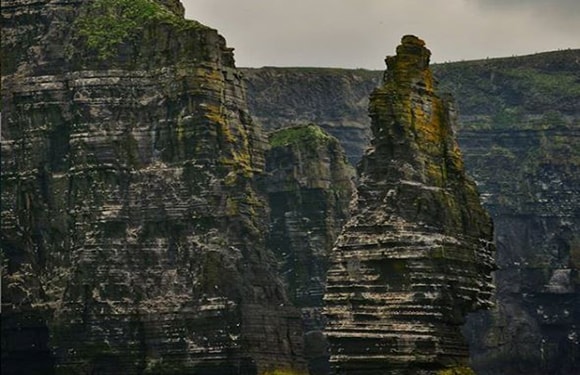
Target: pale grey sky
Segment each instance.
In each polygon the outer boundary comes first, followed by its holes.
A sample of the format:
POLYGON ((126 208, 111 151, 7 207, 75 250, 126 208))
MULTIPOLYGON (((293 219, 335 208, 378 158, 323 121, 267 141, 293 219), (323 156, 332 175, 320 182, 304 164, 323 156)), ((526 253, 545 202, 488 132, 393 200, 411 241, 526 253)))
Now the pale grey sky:
POLYGON ((242 67, 279 66, 324 66, 352 68, 384 69, 384 55, 391 55, 404 34, 414 34, 425 40, 432 53, 432 61, 441 62, 528 54, 559 49, 580 48, 580 0, 182 0, 186 9, 186 17, 197 20, 218 30, 235 50, 236 65, 242 67))

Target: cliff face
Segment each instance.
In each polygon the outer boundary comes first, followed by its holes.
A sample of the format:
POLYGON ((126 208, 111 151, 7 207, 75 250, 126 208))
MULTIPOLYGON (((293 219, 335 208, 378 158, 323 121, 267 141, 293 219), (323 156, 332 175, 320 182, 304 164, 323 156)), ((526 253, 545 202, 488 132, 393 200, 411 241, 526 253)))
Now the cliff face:
POLYGON ((273 68, 251 69, 242 69, 248 88, 248 102, 253 118, 262 124, 265 130, 270 131, 286 127, 290 124, 315 123, 332 135, 340 139, 349 160, 353 165, 358 162, 370 138, 367 113, 369 93, 381 82, 381 76, 376 72, 361 70, 347 70, 323 68, 273 68))
POLYGON ((277 256, 290 296, 295 305, 301 309, 305 336, 305 353, 309 361, 310 374, 328 374, 328 344, 322 335, 325 320, 322 314, 322 299, 325 288, 330 252, 337 237, 347 219, 353 186, 354 170, 347 162, 342 148, 336 138, 330 136, 314 124, 287 128, 275 132, 270 135, 271 148, 266 155, 266 168, 267 174, 264 183, 271 209, 270 230, 268 244, 277 256))
POLYGON ((395 57, 388 57, 384 84, 372 93, 369 108, 372 124, 373 139, 360 165, 356 201, 349 220, 333 249, 325 296, 326 312, 329 321, 326 330, 331 346, 331 363, 339 373, 358 374, 378 374, 388 368, 393 371, 434 373, 448 368, 462 368, 467 365, 468 351, 459 329, 468 313, 490 307, 492 290, 491 273, 493 266, 492 224, 490 218, 480 205, 475 185, 465 174, 462 159, 452 131, 455 118, 452 103, 435 95, 433 77, 428 67, 430 52, 424 46, 424 42, 413 36, 404 36, 395 57))
MULTIPOLYGON (((495 241, 498 245, 496 278, 498 303, 494 312, 471 316, 465 333, 471 345, 473 366, 480 374, 573 374, 578 365, 578 341, 580 324, 577 250, 579 215, 576 204, 580 199, 577 149, 580 125, 580 82, 578 78, 580 50, 575 49, 511 58, 481 60, 436 65, 432 66, 435 77, 440 78, 440 91, 451 91, 456 99, 459 112, 457 135, 468 171, 478 183, 478 188, 495 223, 495 241)), ((363 139, 371 126, 366 112, 368 91, 360 90, 374 84, 380 77, 380 72, 335 69, 313 70, 290 68, 262 68, 245 74, 249 81, 250 110, 267 127, 276 124, 278 113, 318 113, 319 122, 336 129, 331 131, 342 143, 350 145, 349 160, 359 160, 367 144, 362 142, 353 143, 353 139, 363 139), (334 117, 334 108, 353 107, 353 122, 360 125, 346 129, 334 117), (344 97, 327 88, 340 84, 347 86, 344 97), (280 83, 292 76, 294 90, 284 91, 280 83), (332 99, 332 105, 317 106, 308 112, 306 105, 332 99), (262 95, 269 85, 277 88, 277 95, 262 95), (278 107, 273 118, 263 109, 278 107)))
POLYGON ((446 90, 453 90, 462 100, 462 126, 459 130, 459 140, 465 155, 466 165, 476 179, 495 224, 495 240, 498 250, 496 278, 497 288, 497 309, 487 314, 473 316, 466 330, 471 349, 474 368, 481 374, 575 374, 579 366, 580 288, 578 253, 580 214, 577 203, 580 199, 579 177, 580 155, 580 82, 577 75, 580 70, 580 50, 547 53, 509 59, 485 60, 440 66, 439 73, 446 90))
POLYGON ((474 316, 466 330, 471 344, 473 366, 482 374, 573 374, 578 371, 580 352, 579 340, 580 306, 579 246, 580 220, 578 205, 580 198, 580 134, 578 130, 580 122, 570 123, 566 120, 557 125, 551 122, 549 117, 531 120, 535 129, 463 130, 462 145, 466 155, 466 163, 473 171, 490 211, 495 217, 499 269, 495 277, 498 288, 498 309, 490 313, 474 316))
POLYGON ((60 373, 125 374, 144 373, 255 374, 281 369, 289 372, 304 370, 300 314, 290 304, 275 270, 275 257, 265 248, 266 202, 257 194, 255 177, 263 172, 263 138, 247 112, 244 89, 230 50, 215 30, 183 18, 179 1, 119 0, 71 1, 11 1, 2 3, 2 263, 2 373, 60 373))
MULTIPOLYGON (((487 119, 489 124, 516 124, 524 121, 526 115, 541 116, 547 112, 558 112, 565 115, 578 117, 580 98, 578 76, 580 49, 575 49, 509 58, 491 59, 431 65, 436 78, 441 81, 440 92, 451 92, 456 100, 462 125, 476 118, 487 119)), ((242 69, 246 78, 249 97, 248 104, 253 117, 268 130, 277 129, 291 123, 315 122, 340 140, 345 147, 349 161, 354 164, 359 161, 370 139, 370 121, 367 113, 369 93, 380 84, 383 72, 360 69, 354 70, 330 68, 288 68, 266 67, 257 69, 242 69)), ((461 139, 461 128, 457 136, 461 139)))

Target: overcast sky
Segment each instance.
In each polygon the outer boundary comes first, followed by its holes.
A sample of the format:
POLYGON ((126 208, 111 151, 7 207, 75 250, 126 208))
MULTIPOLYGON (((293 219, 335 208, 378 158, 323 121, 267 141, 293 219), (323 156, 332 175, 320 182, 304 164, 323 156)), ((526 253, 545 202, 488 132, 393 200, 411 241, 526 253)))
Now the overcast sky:
POLYGON ((186 9, 186 17, 197 20, 218 30, 235 50, 236 65, 242 67, 279 66, 314 66, 383 69, 385 55, 391 55, 404 34, 414 34, 424 39, 432 53, 432 61, 439 62, 520 55, 559 49, 580 48, 580 0, 182 0, 186 9))

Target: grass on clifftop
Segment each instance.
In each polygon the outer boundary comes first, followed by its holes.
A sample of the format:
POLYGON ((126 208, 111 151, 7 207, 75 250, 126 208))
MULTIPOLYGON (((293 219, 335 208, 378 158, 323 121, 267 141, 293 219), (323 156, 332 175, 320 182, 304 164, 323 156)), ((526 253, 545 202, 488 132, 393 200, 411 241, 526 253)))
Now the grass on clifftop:
POLYGON ((87 47, 98 52, 99 58, 105 59, 115 54, 116 48, 120 43, 133 40, 146 24, 154 21, 168 23, 183 28, 197 28, 203 26, 197 22, 182 18, 154 0, 95 0, 90 2, 87 9, 75 22, 76 29, 81 37, 85 38, 87 47))
POLYGON ((457 101, 460 112, 475 115, 491 115, 504 111, 518 111, 538 115, 550 111, 558 111, 564 114, 572 114, 577 112, 577 104, 580 99, 580 78, 578 74, 578 57, 580 57, 580 50, 565 50, 526 56, 439 64, 433 66, 433 71, 440 81, 439 91, 452 93, 457 101))
POLYGON ((302 144, 307 145, 317 143, 328 142, 334 138, 322 130, 319 126, 312 124, 300 125, 275 131, 270 136, 269 140, 272 147, 278 147, 293 144, 302 144))

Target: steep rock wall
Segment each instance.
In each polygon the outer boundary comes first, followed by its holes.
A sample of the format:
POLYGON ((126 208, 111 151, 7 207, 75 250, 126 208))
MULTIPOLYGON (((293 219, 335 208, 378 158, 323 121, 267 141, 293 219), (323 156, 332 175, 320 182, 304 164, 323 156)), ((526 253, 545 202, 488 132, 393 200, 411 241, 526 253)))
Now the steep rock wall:
POLYGON ((466 164, 470 166, 485 198, 485 204, 494 215, 496 228, 495 239, 498 249, 498 270, 495 277, 498 288, 497 310, 473 317, 466 330, 471 345, 473 366, 481 374, 575 374, 580 364, 579 326, 580 320, 580 297, 579 254, 580 213, 578 206, 580 199, 580 140, 579 123, 573 124, 548 125, 549 118, 532 120, 535 129, 508 129, 496 131, 476 129, 463 131, 462 145, 466 155, 466 164))
POLYGON ((2 373, 134 374, 139 373, 260 374, 275 370, 304 371, 300 313, 290 305, 280 279, 275 275, 275 256, 265 248, 266 203, 256 192, 255 176, 262 173, 264 139, 247 112, 244 89, 230 49, 217 31, 183 18, 179 1, 121 0, 69 1, 35 1, 15 0, 2 3, 2 265, 2 373))
MULTIPOLYGON (((452 92, 457 102, 458 114, 457 137, 463 152, 466 168, 478 183, 478 188, 495 223, 495 241, 498 245, 496 280, 498 301, 496 311, 470 317, 471 323, 465 333, 469 340, 474 367, 480 374, 573 374, 578 365, 580 316, 577 309, 580 292, 578 281, 579 266, 577 260, 580 192, 578 188, 578 141, 580 126, 580 82, 577 75, 580 70, 580 49, 541 53, 527 56, 432 65, 435 77, 440 80, 440 91, 452 92)), ((368 143, 352 140, 363 139, 370 133, 370 121, 366 111, 370 89, 380 78, 382 72, 330 69, 262 68, 244 72, 249 82, 250 109, 266 127, 277 126, 279 113, 295 113, 298 121, 308 121, 300 115, 316 112, 320 122, 337 130, 331 132, 344 144, 350 146, 349 160, 359 160, 368 143), (334 114, 339 107, 352 108, 355 127, 343 128, 334 114), (285 91, 280 83, 292 76, 293 89, 285 91), (343 97, 328 87, 339 85, 347 86, 343 97), (269 87, 276 87, 275 95, 262 95, 269 87), (271 117, 265 108, 278 108, 271 117), (308 105, 322 102, 326 104, 309 109, 308 105)))
POLYGON ((295 124, 315 123, 332 135, 340 139, 349 160, 353 165, 360 160, 363 151, 370 139, 370 132, 367 111, 369 93, 380 84, 381 76, 379 72, 361 70, 346 70, 326 68, 280 68, 270 67, 258 69, 242 69, 248 88, 248 105, 255 120, 261 123, 266 131, 271 131, 295 124))
POLYGON ((434 82, 428 66, 430 54, 423 41, 413 36, 404 36, 395 56, 388 57, 384 84, 371 94, 369 110, 372 122, 373 139, 359 166, 359 179, 352 213, 331 254, 326 293, 324 299, 328 322, 325 332, 331 344, 331 363, 338 373, 353 374, 379 374, 388 369, 391 373, 435 373, 446 369, 464 368, 468 361, 468 348, 459 330, 467 314, 491 306, 492 289, 491 272, 494 267, 491 220, 480 204, 475 185, 465 174, 460 152, 453 135, 454 110, 449 98, 439 98, 434 91, 434 82))
POLYGON ((301 309, 305 336, 305 354, 309 361, 310 375, 326 374, 330 371, 328 361, 328 343, 321 334, 326 320, 322 314, 322 298, 324 293, 330 252, 336 239, 348 217, 353 186, 354 170, 346 160, 344 152, 337 139, 329 135, 315 125, 311 124, 281 129, 269 135, 271 148, 266 155, 266 176, 264 180, 264 188, 267 192, 271 209, 269 238, 268 244, 279 260, 280 268, 291 298, 295 305, 301 309))
MULTIPOLYGON (((580 98, 578 76, 580 49, 573 49, 509 58, 490 59, 431 65, 435 78, 440 80, 440 91, 452 93, 457 102, 461 123, 466 123, 475 118, 488 119, 487 123, 505 124, 522 122, 524 115, 541 116, 547 112, 557 112, 567 116, 578 117, 580 98)), ((340 140, 344 146, 349 160, 354 164, 358 162, 367 146, 371 135, 367 109, 369 93, 380 84, 383 73, 378 71, 325 68, 293 68, 266 67, 260 68, 241 68, 247 81, 249 107, 253 117, 267 130, 277 129, 288 124, 315 122, 340 140)), ((461 138, 461 128, 458 134, 461 138)))

